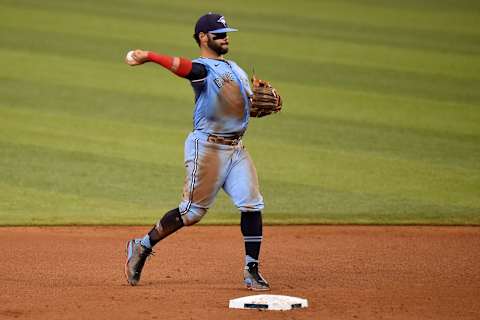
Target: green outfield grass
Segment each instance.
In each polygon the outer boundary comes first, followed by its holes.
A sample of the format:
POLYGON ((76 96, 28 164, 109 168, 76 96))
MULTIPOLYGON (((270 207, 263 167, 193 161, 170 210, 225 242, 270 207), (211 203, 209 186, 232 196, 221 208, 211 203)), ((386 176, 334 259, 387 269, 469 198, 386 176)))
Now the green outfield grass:
MULTIPOLYGON (((256 164, 266 204, 265 221, 269 223, 468 224, 480 224, 480 1, 382 1, 378 0, 350 1, 264 1, 184 1, 68 0, 1 0, 0 8, 0 225, 101 224, 150 224, 179 203, 183 185, 183 141, 191 129, 193 94, 188 82, 155 65, 132 68, 122 63, 128 49, 143 48, 167 54, 196 58, 198 50, 191 36, 197 18, 210 10, 226 14, 229 24, 241 30, 231 36, 231 52, 228 56, 250 73, 254 67, 258 76, 270 80, 284 96, 284 112, 270 117, 252 120, 245 142, 256 164)), ((223 192, 202 223, 237 223, 240 216, 223 192)))

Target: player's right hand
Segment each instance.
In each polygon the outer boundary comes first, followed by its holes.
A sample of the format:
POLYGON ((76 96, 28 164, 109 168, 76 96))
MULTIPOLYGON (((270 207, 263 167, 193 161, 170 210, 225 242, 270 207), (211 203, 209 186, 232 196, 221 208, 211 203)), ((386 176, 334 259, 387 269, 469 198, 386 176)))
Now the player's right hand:
POLYGON ((125 58, 125 61, 128 65, 133 66, 139 65, 149 61, 148 56, 148 51, 145 51, 140 49, 136 49, 135 51, 134 49, 132 56, 130 56, 134 59, 131 59, 125 58))

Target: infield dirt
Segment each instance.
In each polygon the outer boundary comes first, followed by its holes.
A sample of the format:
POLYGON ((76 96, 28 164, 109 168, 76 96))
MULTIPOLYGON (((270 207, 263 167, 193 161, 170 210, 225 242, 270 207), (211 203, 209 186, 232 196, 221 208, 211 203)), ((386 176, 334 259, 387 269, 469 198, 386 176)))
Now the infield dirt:
POLYGON ((243 244, 239 226, 196 226, 183 229, 155 247, 156 255, 147 262, 140 286, 132 287, 127 284, 123 273, 125 244, 128 239, 142 235, 149 227, 5 227, 0 229, 0 319, 273 319, 480 319, 480 227, 383 227, 347 226, 265 226, 262 253, 262 272, 272 285, 271 294, 282 294, 307 298, 310 305, 307 309, 282 312, 228 309, 229 299, 253 294, 242 287, 243 244))

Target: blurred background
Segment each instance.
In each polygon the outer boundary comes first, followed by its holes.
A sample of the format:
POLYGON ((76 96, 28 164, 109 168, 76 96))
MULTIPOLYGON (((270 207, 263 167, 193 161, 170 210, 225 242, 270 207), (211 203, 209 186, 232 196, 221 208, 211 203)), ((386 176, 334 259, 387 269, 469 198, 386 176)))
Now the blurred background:
MULTIPOLYGON (((251 75, 254 68, 258 77, 269 80, 282 94, 285 109, 280 113, 263 119, 252 119, 244 141, 256 164, 265 201, 265 223, 480 224, 480 1, 390 1, 386 0, 336 1, 231 1, 83 0, 0 0, 0 225, 105 224, 151 224, 180 201, 184 178, 183 142, 192 127, 193 93, 188 81, 174 76, 158 65, 149 64, 133 69, 122 62, 127 51, 137 48, 191 58, 198 57, 198 48, 192 37, 194 25, 200 16, 210 11, 224 14, 229 25, 241 30, 231 35, 229 59, 234 60, 251 75)), ((202 223, 216 224, 237 223, 240 216, 223 191, 202 223)))

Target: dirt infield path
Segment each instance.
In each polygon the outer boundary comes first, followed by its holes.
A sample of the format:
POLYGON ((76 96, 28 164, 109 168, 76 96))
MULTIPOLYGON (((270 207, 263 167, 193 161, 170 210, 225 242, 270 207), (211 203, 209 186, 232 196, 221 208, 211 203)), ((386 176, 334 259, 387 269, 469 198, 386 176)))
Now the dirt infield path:
POLYGON ((123 272, 125 240, 144 233, 145 227, 106 227, 0 228, 0 319, 295 319, 480 319, 480 228, 440 227, 357 227, 313 226, 265 227, 265 237, 262 255, 263 272, 272 285, 272 294, 283 294, 308 298, 310 305, 308 309, 283 312, 227 309, 229 299, 252 294, 242 288, 243 245, 239 227, 199 227, 186 228, 162 242, 156 249, 156 256, 147 262, 140 287, 130 287, 125 281, 123 272))

